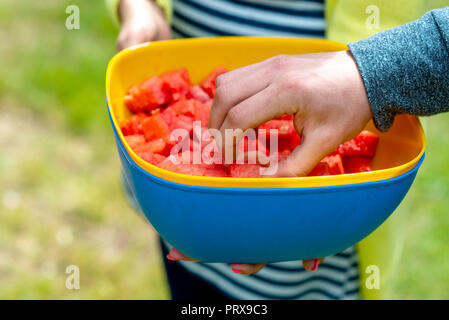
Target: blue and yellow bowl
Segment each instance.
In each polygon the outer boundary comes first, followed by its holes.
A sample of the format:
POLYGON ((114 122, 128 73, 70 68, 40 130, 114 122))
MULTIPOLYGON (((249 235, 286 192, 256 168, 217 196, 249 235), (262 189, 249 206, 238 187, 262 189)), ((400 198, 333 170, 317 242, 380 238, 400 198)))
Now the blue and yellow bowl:
POLYGON ((371 122, 366 128, 380 135, 378 151, 374 159, 372 172, 336 176, 256 179, 188 176, 160 169, 144 161, 134 153, 126 142, 119 128, 119 122, 130 115, 123 103, 125 93, 129 87, 149 77, 166 71, 187 67, 193 81, 198 81, 217 66, 223 66, 232 69, 260 61, 278 54, 299 54, 317 52, 347 50, 345 45, 322 40, 298 39, 229 37, 224 38, 175 40, 139 46, 120 52, 113 58, 108 66, 106 84, 108 109, 126 179, 141 210, 161 236, 181 251, 193 258, 208 262, 273 262, 322 257, 337 253, 355 244, 370 234, 388 218, 406 195, 423 160, 425 147, 425 138, 418 119, 407 115, 398 116, 392 129, 387 133, 378 132, 371 122))

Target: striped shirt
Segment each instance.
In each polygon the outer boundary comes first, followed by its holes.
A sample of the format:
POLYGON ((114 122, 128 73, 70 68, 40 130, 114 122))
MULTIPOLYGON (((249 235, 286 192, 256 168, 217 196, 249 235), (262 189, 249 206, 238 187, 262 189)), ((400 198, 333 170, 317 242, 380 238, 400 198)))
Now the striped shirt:
MULTIPOLYGON (((301 261, 282 262, 269 264, 257 273, 249 276, 238 275, 232 272, 229 264, 221 263, 199 263, 182 261, 178 262, 188 271, 209 283, 230 298, 240 300, 282 300, 301 300, 305 299, 312 300, 340 300, 359 299, 358 259, 355 249, 351 247, 343 252, 326 258, 315 272, 306 271, 302 266, 301 261)), ((164 241, 165 245, 170 248, 169 244, 164 241)))
MULTIPOLYGON (((207 37, 233 35, 248 36, 266 36, 324 38, 325 32, 324 5, 323 0, 173 0, 173 12, 172 29, 175 37, 207 37)), ((205 263, 179 262, 186 270, 206 281, 230 298, 239 299, 357 299, 359 295, 358 262, 356 253, 354 248, 350 248, 341 253, 326 259, 314 273, 304 270, 300 261, 285 262, 269 264, 258 273, 250 276, 244 276, 233 273, 230 268, 229 264, 219 263, 205 263)))
POLYGON ((173 15, 172 28, 175 37, 205 37, 234 35, 241 36, 262 36, 323 38, 325 34, 324 5, 323 0, 310 0, 306 1, 288 0, 173 0, 173 15))

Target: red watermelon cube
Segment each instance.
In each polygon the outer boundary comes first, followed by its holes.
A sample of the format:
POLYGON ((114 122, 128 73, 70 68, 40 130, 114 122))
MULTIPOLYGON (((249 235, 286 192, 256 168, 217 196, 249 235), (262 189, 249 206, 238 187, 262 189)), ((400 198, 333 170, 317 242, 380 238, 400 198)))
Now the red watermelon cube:
POLYGON ((177 101, 186 96, 190 91, 191 84, 189 75, 187 69, 178 70, 167 72, 161 75, 161 79, 167 87, 170 94, 170 100, 177 101))
POLYGON ((257 178, 261 177, 261 173, 260 172, 261 166, 256 164, 233 164, 229 166, 229 172, 231 177, 250 178, 257 178))
POLYGON ((328 163, 325 161, 320 161, 316 167, 307 175, 310 176, 323 176, 330 175, 330 172, 328 163))
POLYGON ((142 127, 145 137, 147 141, 153 140, 161 138, 165 140, 165 141, 169 141, 170 129, 168 125, 165 121, 161 114, 155 114, 146 118, 142 122, 142 127))
POLYGON ((161 79, 157 77, 152 77, 137 85, 133 86, 129 89, 124 101, 125 104, 131 112, 136 113, 146 111, 150 111, 166 104, 170 101, 170 94, 169 89, 165 83, 161 79))
POLYGON ((346 173, 357 173, 361 172, 372 171, 372 162, 371 158, 367 157, 355 156, 348 156, 350 157, 345 157, 343 160, 344 168, 346 173))
POLYGON ((337 150, 343 157, 350 156, 361 156, 374 157, 377 147, 379 141, 379 137, 375 133, 365 130, 359 134, 359 135, 352 139, 340 145, 337 150))
POLYGON ((329 168, 329 174, 332 175, 336 175, 343 174, 345 173, 343 164, 343 160, 340 154, 336 154, 334 155, 330 155, 324 158, 323 161, 324 161, 328 164, 329 168))
POLYGON ((216 88, 215 81, 218 76, 224 73, 228 72, 228 70, 222 67, 220 67, 215 70, 202 81, 201 80, 200 87, 212 98, 213 98, 215 93, 216 88))

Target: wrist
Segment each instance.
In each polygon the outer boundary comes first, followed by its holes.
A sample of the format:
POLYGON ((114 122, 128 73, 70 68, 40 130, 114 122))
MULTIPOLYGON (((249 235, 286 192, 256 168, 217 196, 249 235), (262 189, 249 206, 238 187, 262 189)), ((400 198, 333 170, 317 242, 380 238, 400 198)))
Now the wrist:
POLYGON ((135 21, 139 21, 143 19, 147 19, 158 20, 163 17, 163 11, 154 1, 150 0, 120 0, 119 4, 118 9, 119 18, 122 24, 129 23, 135 21))

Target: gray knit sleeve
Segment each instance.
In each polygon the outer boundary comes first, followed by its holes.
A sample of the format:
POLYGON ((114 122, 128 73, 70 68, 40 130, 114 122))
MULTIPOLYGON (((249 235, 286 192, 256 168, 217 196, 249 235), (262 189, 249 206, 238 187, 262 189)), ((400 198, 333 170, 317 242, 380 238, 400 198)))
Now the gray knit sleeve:
POLYGON ((389 30, 379 33, 371 37, 355 43, 350 43, 349 47, 356 61, 362 76, 371 106, 375 124, 380 130, 385 131, 389 129, 393 123, 395 115, 404 113, 423 116, 449 111, 449 7, 431 11, 417 21, 389 30))

